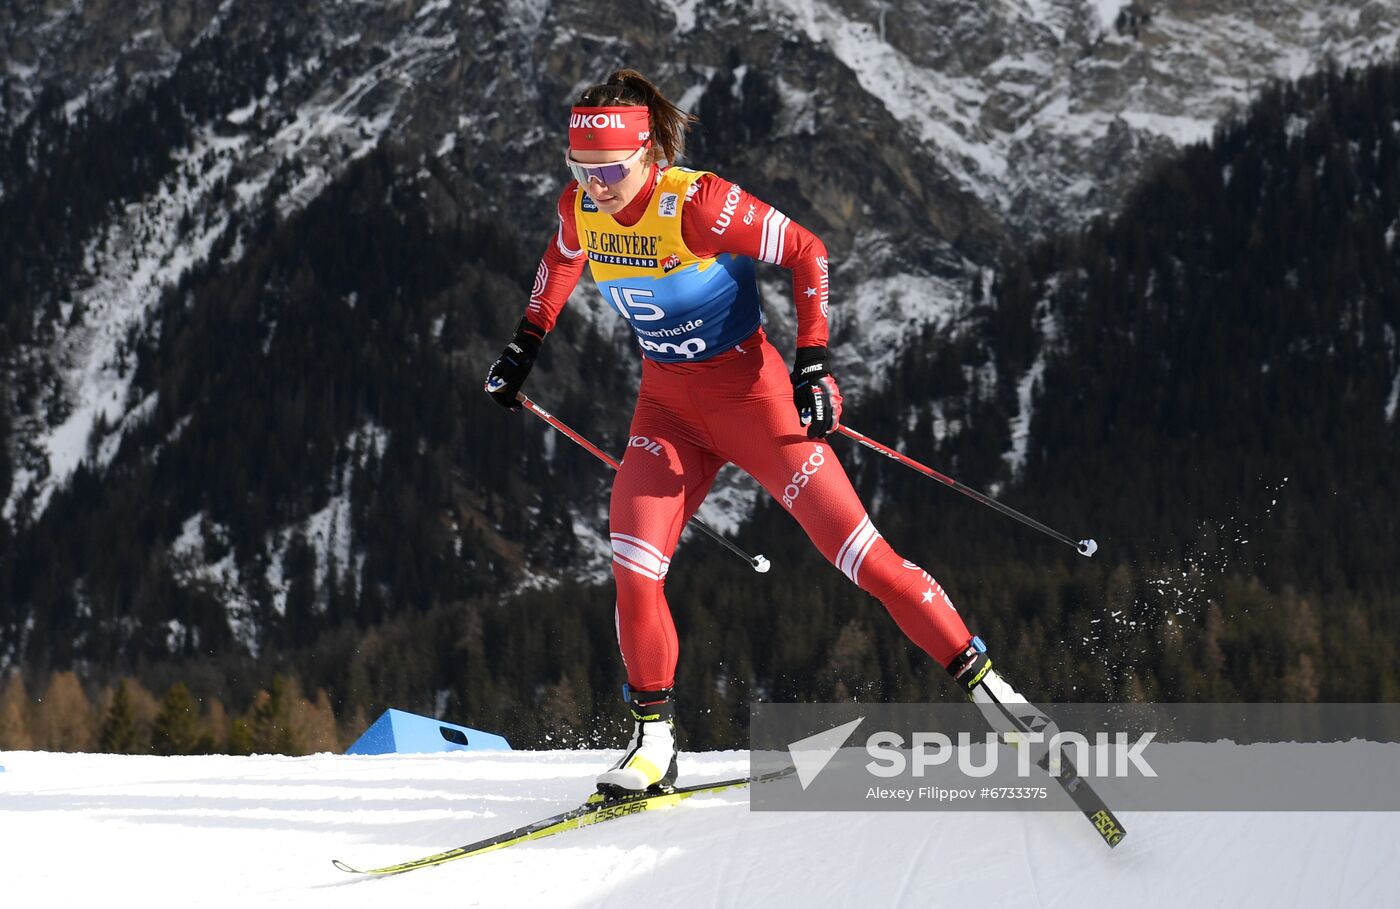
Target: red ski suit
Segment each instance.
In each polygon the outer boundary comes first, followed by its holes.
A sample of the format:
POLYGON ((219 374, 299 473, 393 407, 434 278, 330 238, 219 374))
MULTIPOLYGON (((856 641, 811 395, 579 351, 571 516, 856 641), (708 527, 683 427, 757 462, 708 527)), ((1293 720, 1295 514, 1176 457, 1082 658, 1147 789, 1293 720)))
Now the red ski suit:
POLYGON ((627 207, 612 217, 599 213, 575 181, 568 184, 558 202, 559 228, 541 263, 526 317, 549 331, 589 261, 603 293, 633 323, 643 354, 642 380, 627 447, 611 496, 610 527, 617 595, 617 633, 631 688, 649 691, 673 687, 678 653, 677 635, 664 593, 665 577, 682 528, 707 495, 719 469, 730 461, 751 475, 795 517, 824 556, 861 588, 878 598, 908 637, 943 666, 967 646, 971 635, 942 588, 926 571, 896 554, 875 528, 829 443, 808 438, 796 412, 788 366, 757 324, 757 293, 750 260, 769 261, 792 270, 799 346, 824 346, 827 341, 827 259, 822 241, 768 205, 717 175, 676 170, 659 169, 627 207), (717 316, 713 307, 676 329, 646 330, 689 292, 684 281, 670 282, 654 296, 628 275, 629 265, 676 268, 676 259, 637 259, 656 252, 654 242, 608 240, 605 228, 627 229, 644 220, 673 232, 677 223, 684 246, 714 280, 733 282, 717 316), (675 343, 682 331, 710 332, 705 339, 675 343), (754 310, 723 323, 723 317, 746 306, 754 310), (656 192, 662 181, 677 193, 656 192))

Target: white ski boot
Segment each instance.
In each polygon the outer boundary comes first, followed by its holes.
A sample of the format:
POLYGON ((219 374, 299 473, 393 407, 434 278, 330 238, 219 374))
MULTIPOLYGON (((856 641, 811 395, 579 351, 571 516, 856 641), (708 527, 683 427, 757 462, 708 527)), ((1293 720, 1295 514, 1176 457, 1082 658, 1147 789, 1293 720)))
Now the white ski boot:
POLYGON ((965 649, 947 668, 955 681, 966 690, 968 697, 978 708, 993 730, 1006 736, 1006 740, 1020 748, 1021 736, 1027 733, 1040 735, 1041 739, 1031 751, 1038 757, 1044 753, 1048 743, 1059 731, 1053 721, 1007 682, 993 669, 984 644, 979 637, 973 637, 965 649))
POLYGON ((626 692, 629 708, 634 719, 634 729, 629 745, 617 763, 597 779, 598 790, 606 795, 614 796, 669 788, 677 778, 677 749, 675 736, 674 715, 670 689, 645 692, 627 688, 626 692))

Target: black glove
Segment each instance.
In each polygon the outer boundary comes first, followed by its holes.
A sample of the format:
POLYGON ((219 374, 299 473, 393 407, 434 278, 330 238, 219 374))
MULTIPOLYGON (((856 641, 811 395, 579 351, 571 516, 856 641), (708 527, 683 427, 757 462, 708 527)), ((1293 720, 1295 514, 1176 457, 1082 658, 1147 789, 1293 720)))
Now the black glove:
POLYGON ((522 407, 516 399, 534 363, 546 334, 545 330, 523 318, 517 327, 514 337, 488 371, 484 384, 485 391, 500 405, 512 411, 519 411, 522 407))
POLYGON ((801 423, 808 427, 807 434, 809 439, 823 438, 839 426, 843 398, 828 367, 828 356, 826 347, 804 347, 797 350, 791 377, 794 385, 794 403, 801 423))

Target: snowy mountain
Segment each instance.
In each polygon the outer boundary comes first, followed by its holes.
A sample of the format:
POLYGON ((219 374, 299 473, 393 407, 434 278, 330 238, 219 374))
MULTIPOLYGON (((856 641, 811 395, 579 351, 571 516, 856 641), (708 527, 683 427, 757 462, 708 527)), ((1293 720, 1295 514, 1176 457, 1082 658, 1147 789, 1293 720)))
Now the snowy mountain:
MULTIPOLYGON (((870 403, 916 341, 971 351, 965 366, 975 389, 1014 383, 1019 405, 992 430, 947 412, 936 387, 904 426, 914 439, 941 444, 980 432, 1008 435, 999 483, 1033 456, 1035 359, 1000 375, 982 321, 1006 256, 1118 208, 1153 167, 1241 111, 1269 81, 1395 56, 1400 12, 1389 2, 1161 3, 1068 0, 697 3, 393 2, 56 4, 25 0, 0 10, 0 225, 4 453, 0 477, 14 594, 0 615, 0 666, 24 660, 31 635, 83 624, 57 663, 114 653, 185 655, 307 645, 317 625, 379 621, 399 608, 606 575, 605 480, 536 424, 504 428, 482 403, 442 404, 443 388, 471 387, 499 346, 522 303, 564 174, 558 166, 561 112, 580 88, 621 64, 639 66, 703 120, 689 161, 740 181, 822 235, 832 251, 843 388, 870 403), (53 562, 82 577, 74 583, 30 576, 28 558, 57 538, 74 550, 53 562), (423 470, 433 474, 431 502, 383 490, 423 470), (360 377, 392 367, 395 381, 366 388, 360 377), (96 567, 93 549, 136 568, 96 567)), ((634 371, 614 321, 584 285, 537 375, 562 413, 616 444, 634 371)), ((718 527, 738 528, 754 514, 755 489, 726 479, 702 514, 718 527)), ((782 274, 763 275, 771 328, 781 347, 793 331, 782 274)))
MULTIPOLYGON (((998 905, 1077 906, 1087 901, 1147 908, 1189 905, 1345 905, 1363 909, 1392 905, 1398 816, 1383 812, 1141 812, 1124 815, 1133 832, 1116 850, 1106 850, 1078 814, 1029 812, 750 812, 743 791, 696 798, 676 807, 385 880, 355 879, 331 867, 331 858, 363 863, 404 861, 520 826, 582 800, 607 757, 599 752, 555 752, 439 755, 160 758, 11 752, 1 754, 0 807, 10 821, 0 831, 8 898, 19 905, 95 903, 122 887, 153 905, 346 907, 445 899, 464 906, 723 906, 727 907, 956 906, 973 898, 998 905)), ((698 782, 748 772, 744 752, 682 754, 682 775, 698 782)))
MULTIPOLYGON (((1268 79, 1296 79, 1324 63, 1365 65, 1396 53, 1400 15, 1390 4, 1302 2, 1242 11, 1232 3, 1012 2, 988 5, 952 2, 893 8, 881 3, 656 4, 610 40, 574 32, 569 4, 438 3, 329 3, 269 22, 258 3, 135 4, 134 9, 16 4, 0 24, 7 53, 0 79, 0 134, 28 139, 41 89, 53 92, 69 124, 89 108, 107 112, 143 102, 145 88, 206 77, 212 102, 172 148, 169 172, 114 216, 93 225, 51 294, 69 325, 22 358, 20 368, 53 367, 65 417, 19 411, 10 447, 18 465, 4 509, 7 521, 27 495, 36 514, 95 444, 94 464, 110 464, 126 426, 141 422, 155 403, 146 395, 130 401, 127 338, 149 330, 160 288, 173 285, 198 262, 238 267, 247 226, 266 213, 284 218, 317 196, 332 176, 382 141, 404 145, 443 162, 452 203, 512 213, 537 237, 547 232, 546 208, 564 179, 552 158, 555 115, 581 83, 636 55, 692 108, 725 79, 736 99, 716 99, 722 117, 742 102, 746 75, 778 96, 772 130, 748 148, 705 146, 764 186, 794 180, 797 196, 783 201, 827 230, 846 288, 841 315, 852 384, 870 380, 898 346, 897 325, 953 327, 975 277, 993 263, 1002 243, 1073 227, 1116 205, 1152 162, 1182 145, 1207 139, 1222 117, 1240 110, 1268 79), (230 41, 235 55, 266 52, 264 81, 198 69, 195 59, 230 41), (821 172, 877 146, 877 205, 858 175, 821 172), (822 149, 808 177, 784 161, 783 149, 822 149), (725 50, 766 64, 727 67, 725 50), (215 244, 226 231, 235 239, 211 260, 215 244)), ((0 184, 11 188, 46 163, 35 156, 0 184)), ((770 314, 787 322, 780 293, 772 293, 770 314)))

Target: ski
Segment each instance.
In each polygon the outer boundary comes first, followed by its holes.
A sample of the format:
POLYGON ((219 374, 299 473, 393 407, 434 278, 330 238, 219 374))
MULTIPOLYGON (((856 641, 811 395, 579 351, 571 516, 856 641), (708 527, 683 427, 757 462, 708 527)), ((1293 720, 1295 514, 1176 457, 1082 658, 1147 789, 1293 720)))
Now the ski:
MULTIPOLYGON (((989 670, 972 694, 972 700, 982 711, 991 726, 998 731, 1038 734, 1048 743, 1059 731, 1055 723, 1042 711, 1028 702, 995 672, 989 670)), ((1110 848, 1116 847, 1126 835, 1126 829, 1086 779, 1079 774, 1066 749, 1062 746, 1060 752, 1059 773, 1051 772, 1049 748, 1035 762, 1062 786, 1076 806, 1094 826, 1097 833, 1110 848)))
MULTIPOLYGON (((1078 772, 1068 754, 1062 748, 1060 758, 1060 771, 1058 775, 1051 774, 1060 784, 1110 848, 1117 846, 1126 834, 1126 830, 1100 796, 1078 772)), ((1036 763, 1049 773, 1049 751, 1036 763)))
POLYGON ((524 826, 471 843, 431 855, 401 863, 372 869, 358 869, 337 859, 331 861, 338 870, 361 875, 386 876, 437 865, 501 849, 529 841, 657 809, 669 807, 694 796, 746 787, 752 784, 772 781, 792 774, 796 768, 789 767, 769 773, 610 798, 597 792, 581 805, 524 826))

